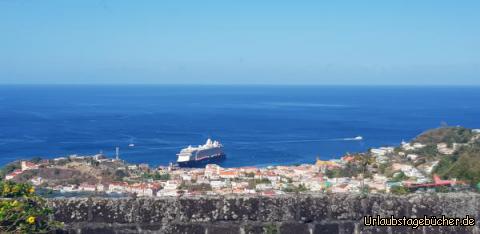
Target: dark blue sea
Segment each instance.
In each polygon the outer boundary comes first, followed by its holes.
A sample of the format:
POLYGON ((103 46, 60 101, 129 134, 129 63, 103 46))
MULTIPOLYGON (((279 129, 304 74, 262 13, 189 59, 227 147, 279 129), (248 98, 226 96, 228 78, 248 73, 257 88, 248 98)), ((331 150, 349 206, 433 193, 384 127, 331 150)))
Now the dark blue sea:
POLYGON ((130 162, 154 165, 165 165, 176 160, 176 153, 185 146, 203 144, 208 137, 222 141, 228 158, 221 165, 228 167, 252 165, 260 166, 286 164, 311 163, 318 156, 323 159, 337 158, 348 152, 357 152, 385 145, 397 145, 403 140, 410 140, 425 130, 437 127, 443 122, 449 125, 459 125, 472 128, 480 128, 480 87, 381 87, 315 86, 151 86, 32 86, 0 86, 0 165, 15 160, 37 156, 49 158, 75 154, 95 154, 101 151, 113 157, 115 147, 119 145, 121 157, 130 162), (364 137, 364 141, 353 141, 349 139, 358 136, 364 137))

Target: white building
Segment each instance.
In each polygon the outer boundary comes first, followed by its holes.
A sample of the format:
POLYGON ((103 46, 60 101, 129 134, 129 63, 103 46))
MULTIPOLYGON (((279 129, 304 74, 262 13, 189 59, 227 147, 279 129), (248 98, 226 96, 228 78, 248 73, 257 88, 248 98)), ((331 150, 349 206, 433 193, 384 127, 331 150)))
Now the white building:
POLYGON ((170 181, 167 181, 164 185, 163 189, 166 190, 176 190, 180 185, 181 184, 177 181, 173 180, 168 180, 170 181))
POLYGON ((53 158, 54 162, 68 161, 66 160, 69 160, 65 157, 59 157, 54 159, 53 158))
POLYGON ((182 174, 181 177, 182 180, 185 181, 191 181, 192 180, 192 176, 187 174, 182 174))
POLYGON ((449 148, 447 144, 445 143, 441 143, 437 144, 437 150, 441 153, 446 155, 450 155, 454 153, 455 149, 453 148, 449 148))
POLYGON ((63 186, 60 191, 63 192, 73 192, 77 191, 77 190, 74 185, 71 185, 67 186, 63 186))
POLYGON ((156 194, 157 197, 168 196, 176 196, 178 195, 177 190, 169 190, 161 189, 163 190, 159 190, 156 194))
POLYGON ((323 189, 323 185, 324 183, 317 180, 311 180, 309 181, 305 181, 304 183, 305 187, 309 189, 311 191, 321 191, 323 189))
POLYGON ((204 171, 204 176, 208 178, 214 177, 219 175, 220 171, 222 168, 219 166, 215 164, 207 164, 204 171))
POLYGON ((414 154, 408 154, 407 157, 407 159, 414 161, 415 160, 418 158, 418 155, 414 154))
POLYGON ((419 166, 419 168, 423 170, 426 174, 431 174, 434 168, 438 165, 439 161, 433 161, 435 162, 428 163, 424 165, 419 166))
POLYGON ((91 192, 95 192, 97 187, 96 185, 86 184, 81 184, 78 188, 78 190, 82 191, 91 192))
POLYGON ((104 192, 106 188, 105 187, 103 184, 97 184, 96 186, 96 190, 100 192, 104 192))
POLYGON ((409 143, 402 141, 401 145, 402 149, 407 150, 407 151, 410 150, 415 150, 420 149, 426 147, 426 145, 422 144, 417 142, 412 144, 413 143, 409 143))
POLYGON ((374 148, 370 150, 371 153, 376 156, 384 156, 386 155, 394 152, 394 148, 392 147, 382 147, 378 148, 374 148))
POLYGON ((155 192, 152 188, 150 188, 144 184, 140 184, 142 185, 131 186, 129 192, 134 193, 138 196, 154 196, 155 192))
POLYGON ((116 182, 114 182, 110 184, 109 183, 108 192, 121 192, 119 193, 127 192, 128 188, 127 189, 128 184, 124 183, 116 182))
POLYGON ((138 168, 138 166, 136 165, 129 165, 126 167, 130 170, 137 170, 138 168))
POLYGON ((27 161, 21 161, 21 170, 23 171, 35 169, 38 169, 38 165, 27 161))
POLYGON ((273 189, 272 185, 271 184, 267 184, 263 183, 261 184, 257 184, 255 188, 257 189, 255 190, 266 190, 273 189))
POLYGON ((38 176, 33 178, 29 181, 31 181, 33 185, 38 186, 44 182, 45 181, 41 178, 43 177, 38 177, 38 176))
POLYGON ((211 184, 212 189, 219 189, 225 187, 226 187, 226 183, 225 181, 213 180, 215 181, 210 181, 210 186, 211 184))

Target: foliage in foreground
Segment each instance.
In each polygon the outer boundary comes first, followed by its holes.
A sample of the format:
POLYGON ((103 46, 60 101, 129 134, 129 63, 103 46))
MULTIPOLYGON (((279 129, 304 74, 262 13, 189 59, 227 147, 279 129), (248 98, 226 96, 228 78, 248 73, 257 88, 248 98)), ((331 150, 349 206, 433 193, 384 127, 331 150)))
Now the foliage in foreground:
POLYGON ((0 233, 46 233, 61 227, 61 223, 50 220, 50 216, 53 211, 47 208, 45 200, 35 194, 35 190, 31 185, 0 181, 0 233))

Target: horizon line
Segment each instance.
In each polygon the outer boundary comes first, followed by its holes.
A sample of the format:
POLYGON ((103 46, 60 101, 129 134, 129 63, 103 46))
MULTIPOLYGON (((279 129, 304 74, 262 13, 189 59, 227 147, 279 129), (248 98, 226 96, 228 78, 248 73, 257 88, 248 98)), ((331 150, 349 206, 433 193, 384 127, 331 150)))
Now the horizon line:
POLYGON ((338 86, 351 87, 355 86, 360 87, 480 87, 480 84, 326 84, 306 83, 296 84, 282 83, 278 84, 256 83, 233 83, 229 84, 223 83, 42 83, 0 83, 0 86, 151 86, 217 86, 295 86, 299 87, 304 86, 338 86))

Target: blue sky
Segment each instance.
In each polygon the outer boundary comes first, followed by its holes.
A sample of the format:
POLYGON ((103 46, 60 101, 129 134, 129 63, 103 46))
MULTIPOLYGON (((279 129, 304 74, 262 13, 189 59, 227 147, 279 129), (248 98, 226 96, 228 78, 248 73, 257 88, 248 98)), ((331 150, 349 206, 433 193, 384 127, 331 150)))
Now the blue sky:
POLYGON ((386 85, 408 84, 419 85, 480 85, 480 1, 444 1, 440 0, 408 1, 235 1, 130 1, 110 0, 98 1, 0 0, 0 83, 39 84, 131 84, 147 83, 190 84, 301 84, 386 85))

